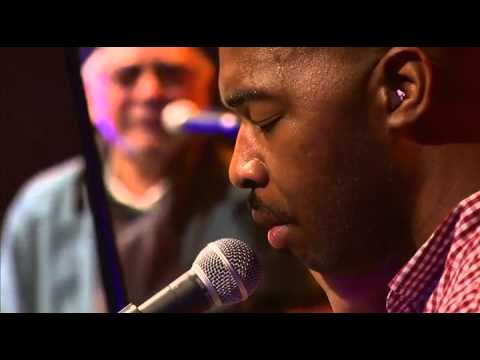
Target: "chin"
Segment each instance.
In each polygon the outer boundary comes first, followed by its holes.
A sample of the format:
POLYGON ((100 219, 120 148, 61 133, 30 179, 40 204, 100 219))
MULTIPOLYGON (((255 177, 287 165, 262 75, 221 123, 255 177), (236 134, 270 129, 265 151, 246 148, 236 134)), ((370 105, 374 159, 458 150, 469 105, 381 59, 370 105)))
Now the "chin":
POLYGON ((178 152, 178 146, 173 146, 169 142, 168 144, 155 142, 147 143, 138 144, 134 145, 135 153, 140 156, 145 157, 153 157, 159 161, 162 161, 162 159, 169 159, 175 156, 178 152))

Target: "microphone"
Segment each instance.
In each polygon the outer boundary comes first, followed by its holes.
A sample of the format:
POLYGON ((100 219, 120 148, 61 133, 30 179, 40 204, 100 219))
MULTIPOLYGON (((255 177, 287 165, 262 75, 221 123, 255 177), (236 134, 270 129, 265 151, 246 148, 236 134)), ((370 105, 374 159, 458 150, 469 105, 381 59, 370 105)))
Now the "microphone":
POLYGON ((163 289, 139 306, 132 304, 127 305, 120 313, 181 313, 204 312, 216 306, 234 304, 245 300, 253 293, 261 279, 262 271, 258 258, 250 247, 241 240, 227 238, 218 240, 207 245, 198 255, 190 269, 163 289))
POLYGON ((175 135, 182 134, 222 135, 231 138, 235 138, 238 132, 240 122, 237 116, 229 112, 207 111, 201 111, 199 107, 193 102, 185 99, 181 99, 172 102, 166 105, 162 112, 162 119, 164 127, 168 132, 175 135))

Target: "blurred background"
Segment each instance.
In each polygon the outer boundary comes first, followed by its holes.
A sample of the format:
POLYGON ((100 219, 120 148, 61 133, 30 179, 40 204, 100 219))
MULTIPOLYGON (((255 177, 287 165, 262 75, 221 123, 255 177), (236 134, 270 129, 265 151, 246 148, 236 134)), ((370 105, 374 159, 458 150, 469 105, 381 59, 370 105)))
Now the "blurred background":
POLYGON ((30 48, 20 47, 10 48, 0 47, 0 74, 2 81, 0 92, 1 114, 4 130, 2 138, 2 150, 0 154, 0 162, 4 165, 1 177, 0 204, 0 218, 3 219, 5 211, 21 184, 39 171, 69 158, 81 152, 79 134, 73 110, 72 93, 67 78, 63 48, 30 48))
MULTIPOLYGON (((304 266, 287 253, 274 251, 267 244, 264 232, 253 225, 247 204, 248 192, 235 189, 228 182, 228 167, 234 142, 232 137, 183 134, 173 135, 165 131, 162 118, 165 107, 177 100, 188 99, 201 109, 222 111, 217 89, 217 48, 80 48, 81 69, 92 122, 96 130, 96 144, 102 163, 102 178, 97 180, 105 187, 125 289, 129 301, 139 305, 189 268, 199 251, 210 242, 225 237, 236 237, 250 244, 264 265, 265 277, 254 296, 244 303, 214 310, 224 312, 330 312, 325 296, 304 266)), ((85 169, 72 86, 67 73, 64 48, 0 48, 1 93, 2 121, 6 126, 3 138, 0 214, 2 221, 0 248, 0 311, 5 312, 109 312, 105 297, 105 284, 101 279, 99 267, 100 260, 94 228, 85 185, 85 169)))

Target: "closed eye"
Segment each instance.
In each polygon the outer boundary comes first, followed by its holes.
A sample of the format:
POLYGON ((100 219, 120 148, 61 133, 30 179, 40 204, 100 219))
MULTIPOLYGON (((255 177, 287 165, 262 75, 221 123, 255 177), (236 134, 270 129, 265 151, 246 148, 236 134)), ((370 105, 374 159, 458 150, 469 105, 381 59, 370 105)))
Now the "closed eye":
POLYGON ((277 122, 284 116, 282 115, 278 115, 278 114, 258 122, 255 122, 255 125, 259 127, 262 131, 267 133, 272 131, 272 130, 277 122))

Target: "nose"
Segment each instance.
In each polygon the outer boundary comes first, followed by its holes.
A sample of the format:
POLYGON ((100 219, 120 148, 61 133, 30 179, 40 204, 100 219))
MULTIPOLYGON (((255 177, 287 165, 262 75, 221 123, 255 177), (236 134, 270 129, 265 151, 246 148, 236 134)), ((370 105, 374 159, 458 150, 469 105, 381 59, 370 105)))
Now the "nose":
POLYGON ((154 71, 149 70, 145 70, 137 79, 133 92, 135 97, 137 101, 142 102, 146 102, 160 100, 165 96, 165 89, 163 85, 161 80, 154 71))
POLYGON ((255 131, 252 126, 242 123, 237 136, 236 142, 229 169, 229 177, 232 184, 237 187, 242 188, 250 188, 252 189, 265 187, 268 183, 268 173, 266 165, 261 159, 260 148, 258 142, 255 137, 255 131))

